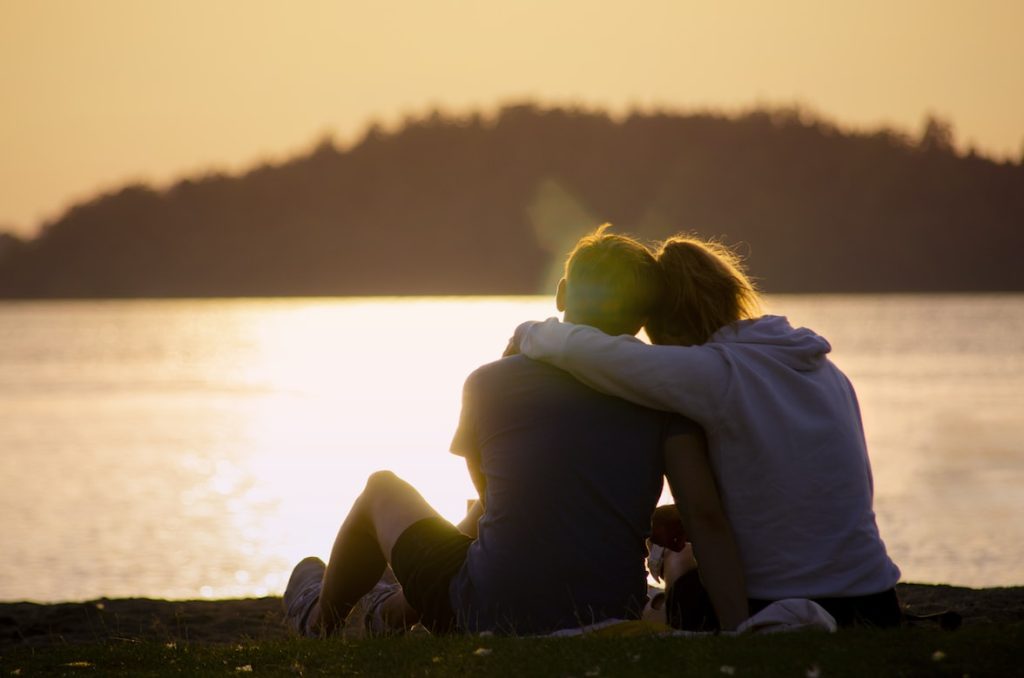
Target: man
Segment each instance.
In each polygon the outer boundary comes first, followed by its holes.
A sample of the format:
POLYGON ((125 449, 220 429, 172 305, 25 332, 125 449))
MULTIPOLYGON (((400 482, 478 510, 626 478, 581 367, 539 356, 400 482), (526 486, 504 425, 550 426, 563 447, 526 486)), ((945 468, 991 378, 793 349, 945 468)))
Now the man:
MULTIPOLYGON (((559 370, 521 356, 510 356, 477 369, 465 382, 463 409, 451 451, 464 457, 484 508, 475 539, 440 517, 412 487, 389 472, 373 474, 342 525, 326 567, 317 559, 306 559, 296 567, 284 596, 289 622, 303 635, 326 635, 336 630, 359 602, 366 628, 381 632, 419 621, 434 632, 544 633, 616 618, 638 618, 646 599, 645 541, 661 488, 668 441, 680 450, 700 449, 701 431, 688 421, 596 393, 559 370), (399 585, 380 579, 389 563, 399 585)), ((555 300, 566 321, 591 325, 610 334, 636 334, 660 298, 660 271, 650 252, 635 240, 606 233, 605 226, 580 241, 569 257, 555 300)), ((727 600, 711 585, 712 601, 727 600)), ((725 620, 737 617, 725 609, 725 620)))

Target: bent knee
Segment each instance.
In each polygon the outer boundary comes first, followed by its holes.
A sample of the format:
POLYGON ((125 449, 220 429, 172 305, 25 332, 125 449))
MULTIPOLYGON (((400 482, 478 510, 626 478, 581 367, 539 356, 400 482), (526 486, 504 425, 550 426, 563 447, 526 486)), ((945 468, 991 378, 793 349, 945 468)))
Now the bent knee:
POLYGON ((379 492, 387 492, 392 491, 398 486, 406 484, 395 473, 389 470, 380 470, 371 474, 367 479, 364 494, 375 494, 379 492))
POLYGON ((407 504, 410 497, 415 497, 422 501, 414 488, 390 470, 382 470, 373 473, 368 477, 365 488, 356 502, 363 510, 376 511, 382 506, 399 506, 407 504))

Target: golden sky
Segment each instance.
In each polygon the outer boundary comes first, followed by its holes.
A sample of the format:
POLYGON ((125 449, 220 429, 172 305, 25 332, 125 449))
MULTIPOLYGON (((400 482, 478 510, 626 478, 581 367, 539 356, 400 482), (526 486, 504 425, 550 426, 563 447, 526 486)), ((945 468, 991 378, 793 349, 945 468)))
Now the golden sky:
POLYGON ((528 99, 557 104, 578 103, 623 112, 631 106, 738 111, 758 103, 806 105, 833 120, 858 129, 886 125, 917 134, 928 112, 954 122, 958 144, 1001 157, 1019 158, 1024 148, 1024 1, 895 0, 734 2, 555 0, 304 1, 218 0, 0 0, 0 229, 28 234, 76 201, 134 179, 164 184, 183 175, 213 169, 237 171, 263 159, 282 159, 309 147, 327 132, 344 142, 355 139, 371 119, 390 125, 436 106, 458 112, 528 99))

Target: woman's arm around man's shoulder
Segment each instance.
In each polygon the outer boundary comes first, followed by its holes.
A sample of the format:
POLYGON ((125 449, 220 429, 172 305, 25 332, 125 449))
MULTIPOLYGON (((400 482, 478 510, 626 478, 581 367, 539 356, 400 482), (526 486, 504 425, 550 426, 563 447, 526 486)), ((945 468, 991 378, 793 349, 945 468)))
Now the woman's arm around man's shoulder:
POLYGON ((690 347, 649 345, 630 335, 610 336, 590 326, 561 322, 553 318, 543 322, 529 321, 518 326, 512 342, 525 355, 563 369, 594 389, 650 408, 681 413, 697 421, 706 427, 717 418, 722 400, 728 389, 731 371, 726 357, 712 345, 690 347))

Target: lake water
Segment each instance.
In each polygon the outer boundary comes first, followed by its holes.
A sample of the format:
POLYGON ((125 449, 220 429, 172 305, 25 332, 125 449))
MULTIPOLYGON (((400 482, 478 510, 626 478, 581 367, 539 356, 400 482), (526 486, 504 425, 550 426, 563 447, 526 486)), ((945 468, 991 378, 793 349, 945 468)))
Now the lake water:
MULTIPOLYGON (((456 520, 473 490, 461 461, 446 452, 458 416, 462 379, 477 366, 498 356, 517 321, 555 314, 547 297, 51 302, 0 302, 0 600, 52 601, 131 596, 186 598, 280 594, 293 564, 307 554, 326 555, 338 526, 369 471, 389 467, 409 480, 448 517, 456 520)), ((778 296, 769 298, 769 309, 819 331, 834 343, 834 360, 849 374, 859 392, 875 471, 876 507, 882 535, 906 580, 985 586, 1024 584, 1024 295, 985 296, 778 296)))

